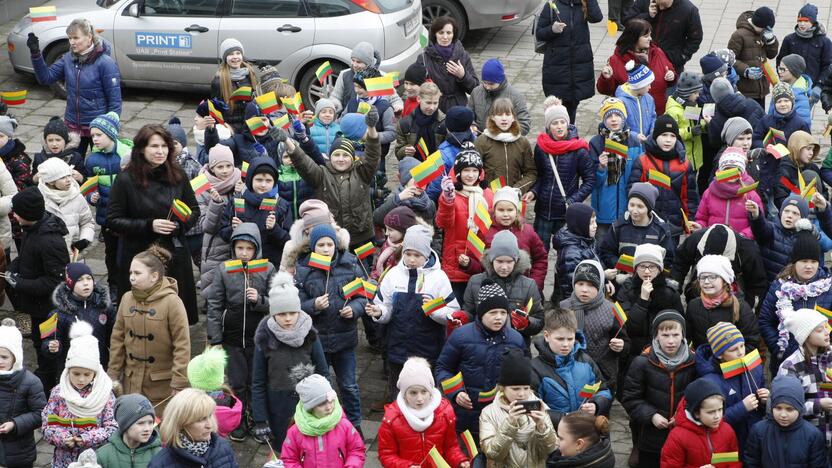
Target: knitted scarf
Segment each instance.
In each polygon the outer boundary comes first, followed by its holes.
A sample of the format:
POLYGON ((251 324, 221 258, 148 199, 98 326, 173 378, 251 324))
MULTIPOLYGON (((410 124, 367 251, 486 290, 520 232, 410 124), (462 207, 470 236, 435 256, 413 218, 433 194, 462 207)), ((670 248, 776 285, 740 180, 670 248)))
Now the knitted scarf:
POLYGON ((292 329, 285 329, 278 325, 276 321, 271 319, 271 315, 267 321, 268 328, 279 341, 293 348, 299 348, 303 343, 312 327, 312 318, 306 313, 300 310, 298 320, 292 329))
POLYGON ((441 57, 447 62, 452 58, 455 48, 455 41, 448 46, 442 46, 437 43, 432 44, 433 49, 437 52, 437 54, 441 57))
POLYGON ((146 303, 149 298, 162 287, 163 283, 167 281, 167 278, 164 277, 154 285, 147 289, 141 290, 134 288, 130 289, 135 300, 140 303, 146 303))
POLYGON ((194 441, 189 438, 186 434, 180 432, 179 436, 179 440, 185 450, 198 458, 202 458, 207 453, 210 448, 210 441, 194 441))
MULTIPOLYGON (((607 185, 617 185, 626 167, 627 157, 614 154, 608 154, 607 173, 607 185)), ((609 139, 615 142, 628 146, 630 130, 625 127, 618 131, 612 131, 602 124, 599 128, 599 134, 605 139, 609 139)))
POLYGON ((412 408, 407 405, 403 397, 403 391, 400 391, 396 401, 398 406, 409 426, 417 433, 422 433, 430 427, 433 423, 434 417, 434 413, 442 401, 442 396, 438 389, 434 388, 431 391, 431 401, 423 408, 418 410, 412 408))
POLYGON ((800 30, 796 25, 794 29, 795 30, 795 34, 799 37, 805 39, 811 39, 815 34, 817 30, 817 26, 814 26, 807 30, 805 32, 800 30))
POLYGON ((416 140, 417 144, 420 139, 424 141, 430 154, 437 150, 437 146, 435 132, 432 125, 437 121, 438 111, 428 116, 423 114, 420 107, 417 106, 411 114, 413 123, 418 129, 416 135, 416 140))
POLYGON ((469 186, 465 185, 460 192, 468 198, 468 212, 467 225, 470 229, 474 229, 475 226, 473 220, 477 204, 481 201, 485 203, 483 196, 483 189, 478 186, 469 186))
POLYGON ((226 195, 233 192, 236 184, 241 178, 241 172, 239 168, 235 168, 231 176, 225 179, 220 179, 211 172, 207 164, 206 164, 200 169, 200 173, 205 175, 212 187, 218 191, 220 195, 226 195))
POLYGON ((66 404, 68 411, 79 418, 97 418, 100 414, 107 403, 112 393, 113 385, 112 381, 103 368, 99 364, 99 368, 95 370, 95 377, 92 384, 79 391, 71 384, 69 377, 69 368, 64 369, 59 381, 60 393, 66 404))
POLYGON ((680 348, 677 352, 676 356, 671 357, 666 355, 662 350, 658 341, 655 337, 652 341, 652 348, 657 357, 664 367, 671 372, 688 359, 690 350, 686 339, 684 339, 680 348))
POLYGON ((793 300, 808 300, 819 296, 829 290, 832 285, 832 276, 807 283, 800 283, 790 280, 782 282, 779 289, 775 294, 778 299, 776 303, 776 313, 779 319, 778 328, 778 338, 777 343, 779 350, 778 356, 782 358, 788 344, 789 338, 789 333, 785 326, 784 321, 785 317, 790 313, 794 311, 793 300))
POLYGON ((235 69, 233 68, 229 68, 229 74, 231 80, 237 82, 243 80, 249 76, 249 71, 247 67, 242 67, 235 69))
POLYGON ((16 144, 16 139, 12 138, 10 138, 6 144, 4 146, 0 147, 0 156, 6 156, 15 148, 16 144))
POLYGON ((700 292, 700 296, 703 305, 706 309, 711 310, 716 308, 722 305, 723 303, 728 301, 732 296, 730 292, 726 290, 722 290, 718 295, 714 296, 709 296, 703 292, 700 292))
POLYGON ((547 132, 543 132, 538 135, 537 144, 545 152, 554 156, 557 156, 582 149, 589 150, 589 146, 587 142, 580 138, 575 138, 567 140, 555 140, 547 132))
POLYGON ((327 433, 333 429, 339 422, 343 414, 340 402, 336 399, 333 401, 334 407, 332 413, 322 418, 318 418, 310 412, 305 410, 301 401, 297 404, 294 416, 294 420, 301 433, 307 436, 317 437, 327 433))

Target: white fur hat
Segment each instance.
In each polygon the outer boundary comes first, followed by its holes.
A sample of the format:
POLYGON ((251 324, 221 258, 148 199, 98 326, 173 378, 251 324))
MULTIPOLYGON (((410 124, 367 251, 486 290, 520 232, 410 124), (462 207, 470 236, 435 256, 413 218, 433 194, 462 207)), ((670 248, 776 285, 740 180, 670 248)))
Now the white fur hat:
POLYGON ((799 346, 802 346, 813 330, 818 326, 826 322, 827 318, 819 312, 813 309, 799 309, 785 316, 784 325, 795 338, 799 346))

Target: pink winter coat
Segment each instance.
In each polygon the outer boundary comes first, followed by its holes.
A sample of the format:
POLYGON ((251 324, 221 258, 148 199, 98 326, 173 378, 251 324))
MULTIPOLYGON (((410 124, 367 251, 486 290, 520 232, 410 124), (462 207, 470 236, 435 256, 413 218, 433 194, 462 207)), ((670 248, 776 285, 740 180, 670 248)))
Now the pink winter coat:
POLYGON ((324 435, 315 437, 302 434, 296 424, 292 425, 289 429, 281 451, 281 458, 286 468, 363 468, 365 461, 365 446, 362 438, 353 426, 344 415, 336 426, 324 435))
MULTIPOLYGON (((765 216, 763 203, 755 190, 739 196, 736 194, 741 185, 737 182, 718 182, 714 179, 701 198, 696 214, 695 221, 705 228, 715 224, 723 224, 728 225, 736 232, 750 239, 754 239, 745 205, 746 199, 754 201, 760 209, 760 216, 765 216)), ((746 174, 742 175, 744 185, 752 184, 754 180, 746 174)))
POLYGON ((241 419, 243 408, 241 401, 236 397, 232 395, 234 402, 233 407, 217 405, 215 411, 215 415, 218 425, 218 433, 221 437, 226 438, 235 429, 239 426, 241 419))

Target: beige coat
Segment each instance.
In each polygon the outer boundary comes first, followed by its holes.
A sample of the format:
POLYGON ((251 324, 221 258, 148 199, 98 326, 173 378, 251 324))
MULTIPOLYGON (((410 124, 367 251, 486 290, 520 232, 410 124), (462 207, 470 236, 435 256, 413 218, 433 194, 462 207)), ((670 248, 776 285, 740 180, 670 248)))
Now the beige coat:
MULTIPOLYGON (((161 288, 152 294, 146 303, 140 303, 134 299, 132 291, 128 291, 122 298, 112 333, 108 374, 116 382, 120 382, 124 393, 140 393, 146 396, 155 406, 171 395, 172 389, 182 389, 188 387, 187 370, 191 348, 187 315, 183 304, 178 295, 177 280, 164 276, 161 288)), ((161 414, 165 404, 156 407, 157 414, 161 414)))
MULTIPOLYGON (((558 448, 558 439, 550 419, 547 414, 544 420, 546 426, 545 431, 541 433, 534 427, 535 423, 530 417, 525 416, 520 419, 520 426, 515 426, 508 421, 508 406, 502 392, 498 392, 495 400, 482 411, 479 419, 480 439, 481 451, 488 460, 488 466, 496 468, 545 468, 548 456, 558 448), (518 433, 526 433, 532 432, 527 442, 523 443, 516 441, 518 433)), ((545 405, 541 401, 545 414, 545 405)))
POLYGON ((8 215, 12 211, 11 198, 19 192, 10 172, 4 164, 0 164, 0 240, 3 248, 9 248, 12 244, 12 234, 11 223, 8 215))
POLYGON ((72 255, 71 244, 82 239, 92 243, 95 238, 95 220, 88 204, 80 192, 77 182, 71 181, 72 187, 67 191, 58 191, 51 189, 41 180, 38 187, 44 198, 46 210, 60 218, 66 225, 69 234, 64 236, 68 251, 72 255))

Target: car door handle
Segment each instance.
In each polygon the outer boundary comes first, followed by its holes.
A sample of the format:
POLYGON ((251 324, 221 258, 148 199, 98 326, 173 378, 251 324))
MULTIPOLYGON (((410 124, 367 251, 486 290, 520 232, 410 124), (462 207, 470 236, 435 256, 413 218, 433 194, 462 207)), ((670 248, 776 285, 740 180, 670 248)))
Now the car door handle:
POLYGON ((192 25, 183 29, 187 32, 198 32, 202 33, 210 31, 209 30, 209 28, 195 24, 192 25))
POLYGON ((294 33, 302 31, 302 28, 289 24, 284 24, 284 25, 276 29, 279 32, 290 32, 294 33))

